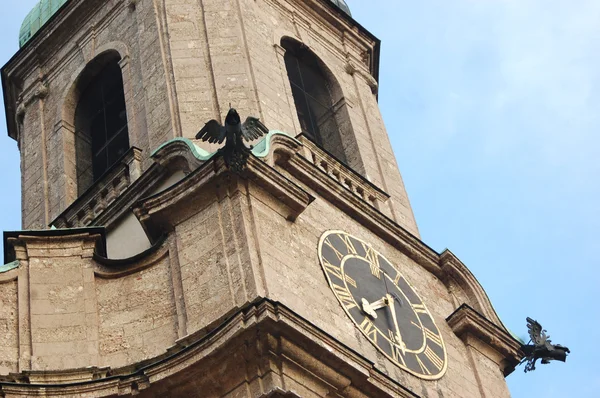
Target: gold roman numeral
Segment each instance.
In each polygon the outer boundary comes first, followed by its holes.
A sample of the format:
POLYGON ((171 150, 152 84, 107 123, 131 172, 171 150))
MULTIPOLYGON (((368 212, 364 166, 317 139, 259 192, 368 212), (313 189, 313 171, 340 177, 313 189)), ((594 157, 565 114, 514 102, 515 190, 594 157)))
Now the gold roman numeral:
POLYGON ((379 279, 381 279, 381 271, 379 261, 379 257, 373 248, 368 245, 362 244, 365 252, 365 259, 369 262, 372 275, 373 275, 379 279))
POLYGON ((334 284, 331 285, 331 286, 338 298, 342 303, 344 307, 348 310, 357 306, 350 292, 344 287, 334 284))
POLYGON ((441 337, 437 334, 427 328, 424 328, 424 331, 426 338, 430 340, 436 344, 441 347, 443 347, 443 343, 441 337))
POLYGON ((415 357, 417 362, 421 370, 421 374, 431 375, 431 373, 423 363, 418 355, 416 356, 415 357))
POLYGON ((423 304, 412 304, 412 306, 413 310, 417 313, 427 313, 427 310, 423 304))
POLYGON ((424 352, 425 356, 431 361, 438 371, 438 372, 443 368, 444 362, 430 347, 426 347, 425 351, 424 352))
POLYGON ((361 330, 362 330, 373 343, 377 344, 377 338, 378 330, 370 320, 366 317, 360 325, 361 330))
POLYGON ((346 245, 347 253, 350 254, 357 254, 357 252, 354 246, 350 237, 346 235, 344 235, 340 237, 345 245, 346 245))
POLYGON ((394 284, 398 285, 399 282, 402 276, 399 271, 393 281, 394 283, 394 284))
POLYGON ((336 265, 331 264, 330 262, 323 258, 322 260, 323 262, 323 266, 327 272, 338 278, 344 281, 344 277, 342 273, 342 269, 336 265))
POLYGON ((355 280, 350 277, 350 276, 346 274, 345 273, 344 278, 348 284, 349 284, 355 288, 357 288, 357 284, 355 280))
POLYGON ((328 238, 324 240, 324 242, 327 246, 331 248, 338 259, 339 260, 341 261, 344 257, 344 255, 335 248, 333 244, 329 241, 329 238, 328 238))
POLYGON ((403 355, 402 349, 398 343, 397 345, 396 339, 394 334, 391 330, 387 330, 390 337, 390 343, 392 358, 395 361, 402 364, 404 366, 406 366, 403 355))

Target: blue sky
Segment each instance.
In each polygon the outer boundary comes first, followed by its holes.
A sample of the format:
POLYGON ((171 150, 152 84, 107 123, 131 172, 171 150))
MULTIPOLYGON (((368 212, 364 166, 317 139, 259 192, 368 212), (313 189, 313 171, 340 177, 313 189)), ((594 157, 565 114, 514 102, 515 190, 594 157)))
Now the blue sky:
MULTIPOLYGON (((355 19, 382 40, 380 104, 424 242, 439 251, 448 247, 472 270, 487 291, 504 322, 519 335, 526 338, 525 316, 538 319, 556 342, 569 346, 573 352, 566 363, 552 363, 525 375, 520 368, 507 378, 513 397, 598 397, 600 386, 593 346, 600 338, 598 251, 600 177, 600 3, 594 0, 563 1, 549 0, 438 0, 432 1, 380 0, 348 0, 355 19)), ((7 137, 4 120, 0 120, 0 182, 5 193, 1 199, 0 230, 20 229, 20 191, 19 156, 16 143, 7 137)), ((19 23, 37 0, 18 0, 0 15, 0 62, 4 64, 17 49, 19 23)))

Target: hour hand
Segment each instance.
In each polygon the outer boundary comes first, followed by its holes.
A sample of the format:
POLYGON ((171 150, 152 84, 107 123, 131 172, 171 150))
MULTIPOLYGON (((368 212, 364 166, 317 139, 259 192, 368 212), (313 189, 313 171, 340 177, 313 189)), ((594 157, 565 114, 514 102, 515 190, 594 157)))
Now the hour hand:
POLYGON ((370 303, 364 298, 362 298, 361 302, 363 311, 368 315, 375 319, 377 318, 377 315, 375 311, 381 308, 388 306, 387 298, 383 296, 383 298, 372 303, 370 303))

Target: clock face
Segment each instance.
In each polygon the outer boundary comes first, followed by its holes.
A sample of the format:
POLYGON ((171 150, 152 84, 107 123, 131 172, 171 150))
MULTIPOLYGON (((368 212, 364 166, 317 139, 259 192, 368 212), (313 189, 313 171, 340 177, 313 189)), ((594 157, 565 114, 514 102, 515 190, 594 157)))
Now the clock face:
POLYGON ((346 313, 371 343, 381 352, 399 367, 423 379, 438 379, 444 374, 447 364, 446 352, 442 336, 426 306, 414 289, 397 268, 367 243, 342 231, 328 231, 320 238, 319 249, 320 261, 330 286, 346 313))

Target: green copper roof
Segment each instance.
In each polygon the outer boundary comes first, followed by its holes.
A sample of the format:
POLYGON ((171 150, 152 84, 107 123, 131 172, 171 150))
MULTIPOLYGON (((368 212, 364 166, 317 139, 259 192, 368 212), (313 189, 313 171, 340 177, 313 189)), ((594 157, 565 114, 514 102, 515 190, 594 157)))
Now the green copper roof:
POLYGON ((343 0, 329 0, 333 3, 339 8, 343 11, 350 16, 351 16, 351 12, 349 7, 345 1, 343 0))
POLYGON ((19 37, 19 44, 22 48, 45 24, 68 0, 40 0, 25 18, 21 26, 19 37))

